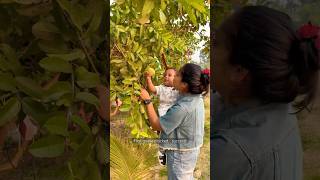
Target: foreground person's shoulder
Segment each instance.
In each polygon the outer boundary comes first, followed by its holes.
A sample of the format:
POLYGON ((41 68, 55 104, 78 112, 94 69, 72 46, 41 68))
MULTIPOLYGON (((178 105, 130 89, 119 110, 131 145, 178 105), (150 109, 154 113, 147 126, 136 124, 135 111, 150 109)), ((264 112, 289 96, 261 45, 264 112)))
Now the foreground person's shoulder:
POLYGON ((251 171, 250 162, 245 153, 235 141, 228 137, 222 135, 216 134, 211 137, 211 149, 212 153, 211 162, 211 177, 216 180, 232 180, 236 179, 243 180, 251 178, 251 171))

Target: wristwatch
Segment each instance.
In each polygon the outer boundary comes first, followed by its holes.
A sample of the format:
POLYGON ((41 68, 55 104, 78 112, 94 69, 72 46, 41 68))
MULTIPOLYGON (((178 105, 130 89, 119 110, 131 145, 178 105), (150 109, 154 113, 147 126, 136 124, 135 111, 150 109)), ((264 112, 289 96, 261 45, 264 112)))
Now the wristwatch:
POLYGON ((147 99, 143 101, 145 105, 147 105, 151 103, 153 101, 151 99, 147 99))

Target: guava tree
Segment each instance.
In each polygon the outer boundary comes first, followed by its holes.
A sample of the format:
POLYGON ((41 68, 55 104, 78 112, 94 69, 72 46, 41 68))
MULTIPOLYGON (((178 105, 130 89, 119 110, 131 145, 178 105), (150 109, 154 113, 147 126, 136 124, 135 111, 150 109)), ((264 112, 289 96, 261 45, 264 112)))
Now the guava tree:
POLYGON ((180 0, 175 1, 165 0, 153 1, 155 0, 118 0, 111 5, 110 36, 111 59, 110 82, 110 99, 113 100, 117 97, 122 99, 123 103, 120 109, 120 111, 129 113, 126 124, 131 131, 132 137, 154 137, 155 134, 151 131, 147 123, 147 115, 145 112, 144 106, 140 103, 139 98, 140 89, 145 86, 144 77, 144 73, 147 68, 153 68, 156 72, 153 81, 156 85, 162 82, 161 78, 166 66, 178 68, 183 64, 189 61, 189 57, 196 47, 197 43, 201 41, 203 37, 203 32, 198 32, 200 26, 205 25, 209 20, 209 3, 203 0, 196 0, 192 1, 180 0), (201 38, 197 39, 193 34, 199 33, 201 38))
POLYGON ((5 135, 14 128, 19 127, 22 144, 10 163, 0 165, 0 170, 6 170, 17 166, 24 152, 27 151, 35 157, 42 158, 48 158, 65 157, 63 169, 60 174, 54 174, 60 178, 71 179, 98 179, 106 178, 107 149, 105 125, 108 118, 106 102, 107 84, 105 76, 107 72, 105 67, 107 56, 106 51, 107 3, 102 0, 79 0, 75 1, 61 0, 0 0, 0 99, 0 142, 1 148, 5 140, 5 135), (34 134, 30 134, 30 120, 37 130, 34 134))

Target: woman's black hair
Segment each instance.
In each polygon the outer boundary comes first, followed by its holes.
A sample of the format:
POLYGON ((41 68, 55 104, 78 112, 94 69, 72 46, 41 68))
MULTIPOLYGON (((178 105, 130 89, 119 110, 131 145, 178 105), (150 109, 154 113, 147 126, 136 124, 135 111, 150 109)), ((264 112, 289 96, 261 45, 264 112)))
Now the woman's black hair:
POLYGON ((311 39, 306 41, 299 39, 297 32, 292 21, 288 15, 279 11, 263 6, 246 6, 235 12, 221 27, 226 45, 230 53, 230 63, 240 65, 249 70, 252 78, 252 90, 255 96, 266 102, 281 102, 288 103, 294 101, 298 95, 307 95, 300 101, 296 102, 295 106, 303 110, 312 100, 315 94, 318 80, 319 61, 319 53, 311 39))
POLYGON ((190 63, 186 63, 179 71, 181 75, 182 81, 188 84, 188 87, 189 93, 194 94, 201 94, 205 96, 209 91, 209 85, 210 79, 208 75, 203 73, 202 74, 201 68, 200 66, 195 64, 190 63))

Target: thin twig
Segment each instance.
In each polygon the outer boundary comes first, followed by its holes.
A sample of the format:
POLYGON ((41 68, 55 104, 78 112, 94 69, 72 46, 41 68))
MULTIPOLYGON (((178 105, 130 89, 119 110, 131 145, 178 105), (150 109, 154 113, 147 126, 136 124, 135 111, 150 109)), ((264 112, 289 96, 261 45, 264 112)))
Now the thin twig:
POLYGON ((33 43, 39 39, 36 38, 34 39, 33 39, 21 53, 18 58, 19 59, 23 57, 33 44, 33 43))
POLYGON ((98 72, 92 60, 92 58, 91 58, 86 46, 85 45, 82 39, 82 35, 80 31, 77 29, 70 19, 68 15, 65 11, 65 10, 62 9, 64 17, 65 17, 67 21, 72 27, 76 33, 82 49, 83 49, 84 52, 87 58, 87 59, 91 65, 93 69, 97 74, 98 72))
POLYGON ((82 38, 81 34, 76 30, 77 31, 77 35, 82 48, 89 62, 96 73, 98 73, 98 72, 89 53, 86 46, 83 41, 82 38))
POLYGON ((123 56, 124 57, 126 57, 123 52, 118 46, 116 43, 115 46, 118 50, 123 56))

